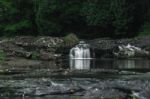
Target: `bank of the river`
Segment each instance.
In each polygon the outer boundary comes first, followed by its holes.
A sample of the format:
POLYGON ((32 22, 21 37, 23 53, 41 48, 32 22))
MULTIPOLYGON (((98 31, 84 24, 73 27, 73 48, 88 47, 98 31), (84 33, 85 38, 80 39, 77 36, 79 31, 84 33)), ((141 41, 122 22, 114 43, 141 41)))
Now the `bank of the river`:
MULTIPOLYGON (((92 40, 89 41, 89 43, 92 47, 93 48, 94 48, 97 54, 97 57, 113 57, 113 53, 112 53, 118 46, 131 44, 133 46, 141 48, 143 50, 149 51, 150 53, 150 36, 144 36, 142 37, 138 37, 126 39, 114 39, 104 38, 100 38, 92 40)), ((150 56, 149 54, 148 58, 150 56)))
MULTIPOLYGON (((109 69, 77 70, 69 70, 69 66, 67 60, 71 46, 65 46, 63 38, 53 37, 16 37, 11 39, 0 39, 0 60, 1 58, 0 67, 0 91, 1 95, 0 98, 4 98, 10 96, 16 97, 13 99, 22 99, 20 98, 27 99, 58 99, 65 99, 68 97, 78 99, 98 99, 101 97, 105 97, 106 99, 110 98, 119 97, 119 99, 126 99, 129 97, 137 97, 140 99, 150 99, 149 93, 150 89, 150 72, 143 72, 115 70, 109 69)), ((113 39, 97 39, 88 41, 91 47, 95 49, 97 57, 102 57, 108 54, 112 53, 113 49, 120 45, 129 43, 135 46, 139 47, 148 51, 150 51, 150 36, 142 37, 131 39, 111 40, 113 39)))
POLYGON ((11 96, 12 98, 10 99, 16 99, 16 97, 21 97, 17 99, 38 99, 58 99, 56 98, 62 99, 67 98, 72 99, 98 99, 104 97, 104 99, 118 98, 121 99, 131 99, 135 98, 142 99, 148 99, 150 98, 149 94, 150 88, 150 73, 130 72, 125 71, 109 70, 92 70, 94 71, 85 70, 79 71, 81 70, 71 70, 73 71, 65 70, 49 70, 45 69, 37 70, 32 69, 32 71, 28 71, 28 73, 16 73, 12 71, 6 72, 5 70, 5 73, 0 75, 0 91, 2 99, 6 99, 3 97, 7 97, 11 96))
MULTIPOLYGON (((23 36, 21 37, 17 37, 8 39, 4 38, 1 38, 0 41, 0 50, 3 50, 5 54, 6 52, 7 57, 21 57, 30 59, 49 60, 53 60, 64 57, 68 58, 69 50, 70 50, 72 46, 69 46, 64 43, 66 43, 65 39, 58 37, 35 37, 27 36, 23 36)), ((105 56, 109 57, 113 57, 113 52, 118 46, 123 45, 131 44, 132 45, 138 47, 142 49, 150 52, 150 44, 149 39, 150 41, 150 36, 147 36, 143 37, 139 37, 128 39, 115 39, 103 38, 99 38, 91 40, 86 41, 90 44, 91 48, 95 49, 96 57, 105 57, 105 56)))

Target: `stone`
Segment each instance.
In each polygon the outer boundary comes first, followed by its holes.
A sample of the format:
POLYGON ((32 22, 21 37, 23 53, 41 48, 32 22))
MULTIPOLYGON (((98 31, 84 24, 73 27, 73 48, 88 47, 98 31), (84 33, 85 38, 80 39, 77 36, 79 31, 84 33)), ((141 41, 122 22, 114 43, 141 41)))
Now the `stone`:
POLYGON ((129 44, 127 46, 125 45, 118 46, 118 50, 116 53, 115 51, 113 52, 114 56, 116 56, 118 58, 128 58, 141 57, 148 57, 150 54, 150 52, 145 50, 138 47, 133 46, 129 44))
POLYGON ((40 59, 43 60, 51 60, 56 58, 54 55, 54 54, 43 52, 41 53, 40 54, 40 59))
MULTIPOLYGON (((114 57, 113 51, 117 49, 115 48, 119 48, 117 47, 120 46, 130 44, 133 46, 135 46, 142 49, 143 50, 150 52, 150 44, 149 39, 150 41, 150 36, 146 36, 142 37, 130 38, 121 39, 117 39, 103 38, 99 38, 91 40, 88 41, 88 42, 95 51, 97 59, 98 58, 106 58, 104 57, 110 58, 114 57)), ((141 57, 146 57, 145 56, 145 51, 143 56, 142 55, 143 53, 140 54, 141 57)), ((150 57, 150 55, 147 56, 150 57)))

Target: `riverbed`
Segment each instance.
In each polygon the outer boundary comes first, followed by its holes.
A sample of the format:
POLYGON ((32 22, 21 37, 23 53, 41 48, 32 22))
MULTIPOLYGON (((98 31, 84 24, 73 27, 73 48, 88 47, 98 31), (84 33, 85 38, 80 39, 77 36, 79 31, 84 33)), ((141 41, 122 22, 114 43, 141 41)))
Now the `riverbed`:
POLYGON ((53 68, 47 67, 42 65, 37 67, 35 66, 37 65, 35 61, 30 63, 30 66, 24 66, 22 61, 26 62, 28 61, 24 59, 22 60, 17 59, 19 60, 12 64, 16 65, 14 66, 12 65, 2 66, 1 65, 0 86, 1 99, 67 99, 98 99, 102 98, 107 99, 115 98, 124 99, 136 97, 139 99, 148 99, 150 98, 149 94, 150 90, 150 60, 146 59, 126 59, 121 60, 115 59, 102 59, 88 60, 91 62, 87 62, 90 68, 82 69, 71 68, 69 64, 70 64, 69 60, 63 60, 64 65, 53 68), (19 65, 18 68, 16 64, 20 64, 19 63, 21 60, 23 66, 19 65))

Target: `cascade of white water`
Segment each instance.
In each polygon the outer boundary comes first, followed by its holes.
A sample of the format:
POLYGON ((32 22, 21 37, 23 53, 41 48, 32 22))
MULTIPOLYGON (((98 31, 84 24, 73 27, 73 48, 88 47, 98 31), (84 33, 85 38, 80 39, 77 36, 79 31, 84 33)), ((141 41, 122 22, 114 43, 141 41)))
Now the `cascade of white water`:
POLYGON ((90 59, 91 58, 91 54, 90 49, 88 44, 79 44, 77 45, 70 50, 70 56, 69 54, 70 58, 71 59, 90 59))
MULTIPOLYGON (((70 66, 71 68, 80 69, 89 69, 90 67, 90 59, 94 58, 92 56, 91 58, 91 53, 90 49, 89 44, 87 44, 83 41, 81 41, 81 42, 70 50, 70 56, 69 54, 70 58, 70 66)), ((94 55, 93 53, 92 55, 94 55)))

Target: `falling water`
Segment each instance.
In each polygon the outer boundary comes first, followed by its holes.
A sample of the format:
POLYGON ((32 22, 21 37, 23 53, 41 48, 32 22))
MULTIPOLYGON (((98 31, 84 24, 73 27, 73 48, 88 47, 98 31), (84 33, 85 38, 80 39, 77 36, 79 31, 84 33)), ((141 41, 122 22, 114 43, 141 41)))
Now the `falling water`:
POLYGON ((90 48, 89 44, 85 43, 84 41, 80 41, 79 44, 78 44, 70 50, 70 56, 69 54, 70 58, 70 65, 71 69, 90 69, 91 61, 90 60, 94 57, 94 53, 90 48))

